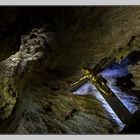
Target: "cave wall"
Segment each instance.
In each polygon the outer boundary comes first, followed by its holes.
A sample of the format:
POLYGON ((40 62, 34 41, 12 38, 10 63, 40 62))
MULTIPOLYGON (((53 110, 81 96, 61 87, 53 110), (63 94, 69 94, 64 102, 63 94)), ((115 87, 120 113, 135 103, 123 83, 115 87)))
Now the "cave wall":
MULTIPOLYGON (((63 73, 73 74, 80 69, 83 63, 88 63, 94 66, 103 58, 110 56, 111 57, 115 56, 116 62, 120 63, 120 62, 132 52, 137 50, 139 52, 139 39, 140 21, 139 16, 140 12, 139 7, 128 7, 102 7, 98 8, 96 7, 94 8, 88 7, 73 9, 74 17, 72 13, 69 18, 70 22, 63 21, 61 25, 57 24, 58 32, 57 38, 58 44, 58 51, 56 51, 56 55, 57 59, 53 62, 52 68, 58 68, 63 71, 63 73), (134 43, 129 46, 129 43, 133 40, 138 43, 134 43), (59 27, 63 26, 63 29, 59 28, 59 27)), ((139 87, 139 75, 137 69, 139 69, 139 61, 137 64, 129 66, 129 72, 133 74, 135 83, 138 91, 139 87)), ((65 16, 64 18, 63 20, 65 20, 65 16)))
MULTIPOLYGON (((107 111, 103 108, 101 103, 95 97, 88 95, 83 97, 81 96, 73 96, 68 91, 70 84, 79 78, 81 65, 86 62, 94 66, 103 58, 109 56, 114 57, 118 63, 136 48, 139 52, 139 43, 130 46, 128 45, 132 37, 139 36, 140 24, 140 19, 139 17, 140 7, 48 7, 34 7, 30 8, 18 7, 12 7, 8 9, 1 8, 0 24, 1 26, 0 47, 1 52, 0 57, 1 60, 0 65, 1 71, 0 75, 1 79, 1 100, 3 101, 1 106, 6 108, 1 113, 4 117, 1 118, 1 122, 4 121, 0 128, 0 132, 13 133, 19 133, 23 134, 36 133, 46 134, 51 133, 87 134, 100 133, 117 133, 118 129, 115 122, 107 111), (37 31, 42 31, 46 34, 37 39, 35 35, 30 38, 30 31, 34 28, 38 28, 37 31), (49 41, 51 42, 49 45, 54 47, 51 54, 50 50, 44 50, 46 45, 44 39, 48 38, 52 36, 49 41), (11 92, 9 92, 9 82, 16 93, 16 98, 11 96, 11 92), (19 64, 22 72, 18 74, 15 70, 19 69, 19 64), (40 41, 40 43, 34 45, 32 38, 36 42, 40 41), (7 77, 10 73, 10 80, 5 80, 7 77), (48 55, 44 58, 41 54, 43 53, 48 55), (119 54, 119 47, 123 50, 119 54), (47 59, 50 54, 51 58, 47 59), (16 102, 19 98, 19 103, 16 102), (12 77, 14 73, 16 76, 12 77), (29 71, 26 71, 27 67, 29 71)), ((129 67, 129 71, 134 75, 134 81, 139 89, 139 72, 135 74, 139 67, 139 63, 133 67, 129 67)))

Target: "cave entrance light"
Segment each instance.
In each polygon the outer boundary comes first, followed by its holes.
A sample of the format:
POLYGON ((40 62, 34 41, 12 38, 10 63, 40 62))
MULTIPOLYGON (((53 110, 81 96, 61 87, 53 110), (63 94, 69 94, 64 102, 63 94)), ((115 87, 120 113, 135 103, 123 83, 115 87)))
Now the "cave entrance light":
MULTIPOLYGON (((121 78, 125 77, 129 75, 129 72, 127 66, 132 63, 132 58, 127 57, 123 59, 121 63, 117 63, 114 58, 110 57, 106 57, 102 59, 101 60, 101 61, 92 68, 88 67, 85 67, 86 73, 82 78, 79 79, 80 83, 76 84, 70 91, 77 95, 81 95, 90 94, 94 96, 99 100, 101 101, 104 108, 110 113, 112 117, 117 123, 120 129, 124 127, 125 124, 129 121, 132 116, 134 112, 138 110, 138 105, 140 102, 137 97, 128 94, 123 90, 116 86, 116 82, 117 78, 121 78)), ((131 86, 127 88, 131 89, 131 86)))
POLYGON ((89 82, 86 83, 78 89, 72 93, 75 95, 83 96, 89 94, 93 96, 102 103, 103 108, 108 112, 113 119, 117 123, 118 129, 119 130, 123 129, 123 128, 125 125, 119 118, 107 102, 100 93, 94 85, 89 82))

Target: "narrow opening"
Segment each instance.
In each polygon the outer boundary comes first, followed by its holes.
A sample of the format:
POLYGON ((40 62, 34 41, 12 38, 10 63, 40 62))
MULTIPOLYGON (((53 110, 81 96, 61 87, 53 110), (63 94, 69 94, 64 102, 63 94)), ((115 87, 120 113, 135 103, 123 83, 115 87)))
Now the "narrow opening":
MULTIPOLYGON (((134 80, 133 74, 129 72, 128 68, 130 65, 132 66, 136 64, 140 59, 140 52, 136 51, 135 51, 130 54, 120 63, 115 62, 107 67, 107 68, 98 73, 107 80, 107 85, 121 102, 128 110, 132 115, 138 110, 138 106, 140 102, 140 98, 136 95, 134 89, 132 89, 136 87, 134 80)), ((83 95, 90 94, 94 96, 100 101, 101 101, 102 105, 103 106, 105 110, 109 112, 111 117, 116 121, 118 128, 119 131, 124 128, 125 125, 121 120, 116 114, 116 113, 111 107, 94 85, 90 82, 89 81, 83 85, 73 92, 73 94, 78 95, 83 95)))

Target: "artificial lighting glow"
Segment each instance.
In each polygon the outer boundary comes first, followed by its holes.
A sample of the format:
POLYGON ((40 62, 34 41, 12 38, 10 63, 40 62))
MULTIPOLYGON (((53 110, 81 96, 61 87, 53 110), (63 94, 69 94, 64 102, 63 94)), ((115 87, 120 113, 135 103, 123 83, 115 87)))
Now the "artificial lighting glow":
MULTIPOLYGON (((99 91, 98 91, 94 85, 89 82, 88 82, 82 86, 72 94, 78 95, 82 95, 81 96, 85 95, 90 94, 94 96, 100 101, 102 102, 102 105, 105 109, 106 110, 110 113, 111 117, 115 120, 118 126, 119 131, 120 130, 125 126, 118 117, 106 101, 102 96, 99 91)), ((134 113, 138 108, 136 104, 139 102, 136 97, 127 95, 127 94, 123 92, 117 87, 112 85, 113 81, 113 80, 110 82, 108 82, 108 85, 110 88, 114 93, 127 108, 131 113, 134 113)))
POLYGON ((96 88, 96 87, 89 82, 87 83, 82 86, 72 94, 78 95, 82 95, 80 96, 90 94, 96 97, 98 101, 99 100, 102 104, 102 105, 104 108, 106 110, 110 113, 111 117, 115 120, 118 126, 118 130, 121 130, 124 126, 124 125, 115 113, 111 108, 109 105, 102 96, 96 88))
POLYGON ((118 87, 110 85, 108 85, 110 88, 114 93, 126 107, 131 113, 133 113, 138 110, 138 108, 136 104, 140 103, 139 102, 139 101, 136 97, 128 95, 124 92, 121 91, 118 87))
MULTIPOLYGON (((116 63, 114 63, 104 70, 100 72, 100 75, 105 78, 108 82, 107 84, 108 86, 112 91, 125 106, 132 114, 136 111, 138 110, 138 106, 137 106, 140 102, 136 97, 128 95, 127 93, 122 91, 117 87, 115 86, 116 82, 116 78, 121 78, 127 76, 129 73, 127 66, 132 63, 132 60, 128 58, 125 58, 120 64, 115 62, 116 63)), ((94 96, 100 101, 102 102, 102 106, 110 113, 111 117, 115 120, 118 125, 118 128, 119 130, 123 128, 124 126, 124 125, 118 117, 113 110, 100 93, 96 88, 94 85, 89 82, 88 82, 82 86, 72 94, 81 95, 83 95, 90 94, 94 96)))
POLYGON ((116 63, 113 64, 106 69, 101 72, 100 74, 106 79, 107 79, 108 83, 107 84, 114 93, 126 107, 131 113, 134 113, 137 109, 138 111, 138 108, 136 104, 140 103, 139 102, 138 98, 137 98, 133 96, 128 95, 126 92, 121 91, 118 87, 114 86, 115 84, 113 83, 116 83, 116 79, 114 78, 118 78, 127 76, 129 74, 128 69, 127 67, 130 62, 131 61, 127 58, 125 58, 120 64, 116 63))

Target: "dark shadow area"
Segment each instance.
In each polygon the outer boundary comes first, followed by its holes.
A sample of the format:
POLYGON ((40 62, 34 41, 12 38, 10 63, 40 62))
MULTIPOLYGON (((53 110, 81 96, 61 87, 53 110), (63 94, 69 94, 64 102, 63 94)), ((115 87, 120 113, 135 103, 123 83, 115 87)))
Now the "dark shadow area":
MULTIPOLYGON (((124 115, 126 119, 130 117, 125 116, 127 110, 132 115, 129 109, 131 109, 136 113, 132 117, 130 121, 120 133, 140 133, 139 127, 140 123, 140 111, 135 112, 135 110, 135 105, 138 106, 140 102, 131 102, 132 98, 140 100, 140 90, 133 90, 136 85, 133 75, 128 69, 128 65, 137 65, 140 60, 140 51, 134 51, 129 54, 124 52, 125 50, 119 47, 124 43, 126 43, 126 49, 129 53, 128 49, 133 50, 131 43, 137 39, 133 36, 128 44, 124 34, 125 33, 117 32, 124 29, 118 29, 126 23, 121 21, 127 21, 121 17, 129 17, 129 11, 120 10, 120 7, 111 7, 59 7, 49 7, 43 6, 41 7, 1 7, 0 10, 0 80, 0 113, 1 117, 0 124, 0 133, 35 134, 48 134, 52 133, 59 134, 65 133, 70 134, 79 134, 116 133, 118 132, 117 127, 108 110, 104 109, 100 101, 92 95, 80 96, 76 96, 69 91, 70 85, 78 79, 80 79, 82 63, 91 62, 96 75, 101 74, 102 78, 98 79, 93 85, 97 84, 97 90, 94 94, 103 90, 109 93, 109 87, 116 94, 125 100, 123 103, 117 96, 110 98, 103 95, 104 99, 109 103, 114 105, 116 110, 119 110, 120 114, 119 118, 124 115), (109 50, 118 48, 117 49, 120 58, 114 55, 117 53, 106 56, 109 50), (122 60, 121 63, 117 63, 117 58, 122 60), (122 112, 120 111, 125 107, 126 112, 122 112), (122 59, 127 55, 128 55, 123 61, 122 59), (122 104, 126 101, 126 105, 122 104), (114 82, 114 85, 110 85, 114 82)), ((79 88, 87 82, 83 81, 83 83, 79 84, 79 88)), ((131 24, 131 18, 127 25, 131 24)))
POLYGON ((129 122, 119 134, 140 134, 140 110, 136 111, 129 122))

